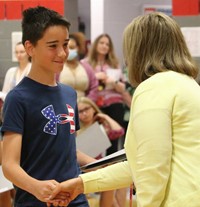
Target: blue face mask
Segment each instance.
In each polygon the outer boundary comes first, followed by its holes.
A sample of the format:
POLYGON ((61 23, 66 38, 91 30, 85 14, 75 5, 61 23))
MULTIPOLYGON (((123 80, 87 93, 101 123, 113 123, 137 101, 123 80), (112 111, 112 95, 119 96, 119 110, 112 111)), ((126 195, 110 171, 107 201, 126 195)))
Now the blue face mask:
POLYGON ((74 59, 77 58, 78 54, 77 49, 69 49, 69 54, 67 58, 68 61, 69 59, 69 61, 74 59))

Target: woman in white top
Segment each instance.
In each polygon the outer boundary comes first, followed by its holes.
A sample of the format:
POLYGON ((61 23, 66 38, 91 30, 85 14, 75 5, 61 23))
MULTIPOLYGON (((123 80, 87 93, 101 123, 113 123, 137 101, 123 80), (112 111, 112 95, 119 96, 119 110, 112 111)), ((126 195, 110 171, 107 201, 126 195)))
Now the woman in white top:
POLYGON ((0 93, 0 98, 4 101, 6 96, 8 92, 12 89, 21 81, 23 77, 27 75, 30 69, 31 64, 30 61, 29 57, 26 52, 22 43, 23 42, 20 42, 16 44, 15 50, 15 54, 18 62, 18 66, 13 67, 9 68, 5 76, 4 82, 1 94, 0 93))

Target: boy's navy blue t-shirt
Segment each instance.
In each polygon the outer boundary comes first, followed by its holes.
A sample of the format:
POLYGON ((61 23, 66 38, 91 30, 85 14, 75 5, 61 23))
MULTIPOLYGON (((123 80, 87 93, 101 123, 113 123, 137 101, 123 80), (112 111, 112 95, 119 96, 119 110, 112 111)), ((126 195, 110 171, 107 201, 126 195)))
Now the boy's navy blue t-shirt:
MULTIPOLYGON (((76 156, 76 152, 75 131, 79 129, 79 123, 77 105, 77 96, 75 90, 68 86, 58 83, 58 85, 53 87, 41 84, 27 77, 25 77, 7 96, 4 104, 3 115, 4 118, 2 128, 2 132, 8 131, 22 134, 22 140, 21 157, 20 166, 31 176, 39 180, 47 180, 54 179, 59 182, 61 182, 76 177, 80 174, 80 171, 76 156)), ((40 207, 47 205, 39 201, 34 196, 23 190, 17 187, 16 189, 15 207, 34 206, 40 207)), ((87 201, 84 195, 81 195, 68 206, 88 206, 87 201)))

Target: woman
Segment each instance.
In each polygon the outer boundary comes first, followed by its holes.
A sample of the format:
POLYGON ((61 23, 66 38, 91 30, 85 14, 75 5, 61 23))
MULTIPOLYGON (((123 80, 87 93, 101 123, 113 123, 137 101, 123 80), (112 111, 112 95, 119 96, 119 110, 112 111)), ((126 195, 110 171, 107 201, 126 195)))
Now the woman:
MULTIPOLYGON (((99 122, 99 124, 102 124, 110 140, 114 140, 124 135, 124 130, 122 126, 121 126, 113 119, 106 114, 102 113, 97 105, 90 99, 85 97, 82 97, 78 99, 78 104, 79 116, 81 127, 79 131, 77 132, 78 134, 82 133, 85 129, 92 125, 95 121, 99 122)), ((118 189, 120 190, 102 192, 100 198, 100 207, 124 207, 126 202, 126 189, 118 189)), ((95 146, 90 146, 93 147, 95 146)))
POLYGON ((200 88, 195 79, 197 77, 198 69, 191 56, 180 28, 174 20, 165 14, 154 12, 143 16, 139 16, 130 23, 125 30, 124 35, 124 54, 128 69, 129 79, 132 85, 137 87, 134 93, 132 101, 130 117, 125 143, 125 149, 127 158, 127 162, 118 163, 114 165, 92 172, 81 175, 79 178, 62 183, 55 191, 54 195, 61 190, 69 193, 71 200, 80 192, 87 193, 114 189, 120 186, 128 186, 134 181, 136 192, 137 207, 177 207, 182 206, 199 207, 200 193, 200 187, 199 183, 200 177, 200 132, 199 128, 200 124, 200 88))
POLYGON ((94 101, 96 101, 97 97, 97 92, 98 82, 96 78, 93 70, 89 68, 84 68, 80 63, 78 57, 79 45, 78 37, 75 35, 71 34, 70 36, 69 45, 69 55, 65 64, 62 71, 59 76, 59 81, 64 84, 69 85, 75 89, 79 98, 80 97, 86 96, 93 100, 94 101))
MULTIPOLYGON (((125 87, 122 70, 121 69, 117 58, 114 51, 114 47, 111 38, 108 34, 102 34, 96 38, 92 45, 88 55, 85 59, 81 60, 81 62, 85 68, 92 69, 95 73, 96 77, 99 81, 98 94, 97 92, 98 97, 96 102, 102 111, 107 114, 121 125, 123 125, 124 108, 123 107, 123 97, 122 95, 125 91, 125 87)), ((107 151, 107 155, 114 153, 118 150, 118 140, 111 141, 112 145, 107 151)))
POLYGON ((18 66, 9 68, 5 76, 4 84, 3 85, 2 92, 0 98, 4 101, 6 96, 8 92, 16 86, 24 77, 25 76, 27 76, 30 70, 31 65, 29 57, 25 50, 24 46, 23 46, 22 42, 18 42, 16 45, 15 50, 15 54, 18 62, 18 66))

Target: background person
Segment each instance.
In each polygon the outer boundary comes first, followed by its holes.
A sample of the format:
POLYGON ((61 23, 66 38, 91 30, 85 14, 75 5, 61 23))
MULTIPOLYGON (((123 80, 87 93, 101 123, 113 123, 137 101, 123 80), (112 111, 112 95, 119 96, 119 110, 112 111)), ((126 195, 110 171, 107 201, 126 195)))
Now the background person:
POLYGON ((97 81, 94 71, 90 68, 86 68, 79 62, 78 55, 80 46, 78 38, 77 36, 72 34, 68 37, 70 37, 69 44, 68 42, 69 50, 69 55, 59 76, 59 81, 62 83, 70 86, 76 90, 78 97, 81 97, 86 96, 94 101, 98 100, 97 99, 98 79, 97 81))
POLYGON ((88 51, 87 50, 87 42, 85 34, 82 32, 74 32, 73 35, 77 38, 79 47, 78 51, 78 55, 79 59, 80 60, 84 58, 88 51))
MULTIPOLYGON (((94 41, 91 46, 87 57, 80 61, 85 68, 91 68, 95 73, 97 80, 98 78, 99 84, 98 91, 97 95, 98 95, 96 103, 104 113, 108 115, 116 121, 122 126, 123 124, 124 109, 123 106, 123 98, 122 94, 124 93, 125 89, 125 85, 123 82, 123 74, 121 69, 119 65, 119 62, 115 54, 114 50, 114 46, 112 42, 111 37, 107 34, 100 34, 94 41)), ((112 143, 111 147, 107 151, 107 155, 111 154, 118 151, 118 140, 112 140, 111 143, 112 143)))
MULTIPOLYGON (((81 126, 79 131, 78 132, 79 135, 81 133, 90 126, 96 121, 103 126, 110 140, 120 139, 119 138, 124 135, 124 130, 122 126, 121 126, 113 119, 106 114, 101 112, 101 111, 97 105, 90 99, 85 97, 82 97, 78 99, 78 106, 80 122, 81 126)), ((101 193, 100 198, 100 207, 124 207, 126 202, 126 189, 119 189, 115 191, 106 191, 101 193)), ((93 147, 95 146, 90 146, 93 147)))
POLYGON ((0 94, 0 98, 4 101, 6 96, 8 92, 12 89, 26 76, 27 76, 30 70, 31 66, 31 63, 28 54, 27 54, 23 45, 22 42, 18 42, 15 47, 15 55, 17 59, 18 62, 18 66, 9 68, 7 72, 6 73, 3 85, 2 91, 0 94))

